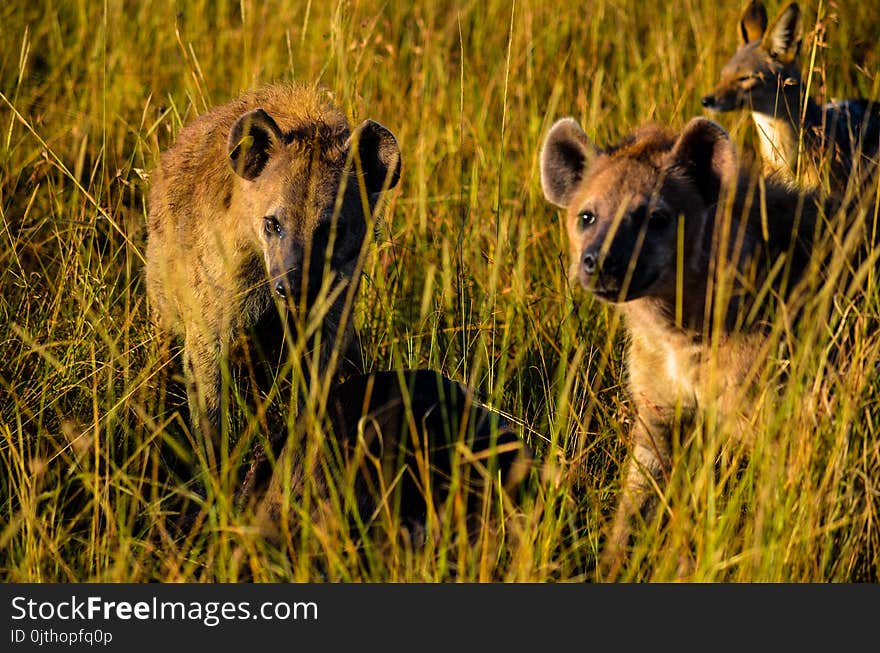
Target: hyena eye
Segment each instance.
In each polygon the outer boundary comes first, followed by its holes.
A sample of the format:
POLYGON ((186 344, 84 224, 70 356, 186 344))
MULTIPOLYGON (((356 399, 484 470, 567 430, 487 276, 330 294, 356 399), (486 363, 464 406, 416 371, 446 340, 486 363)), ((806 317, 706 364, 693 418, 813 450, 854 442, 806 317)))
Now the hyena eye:
POLYGON ((577 216, 577 224, 579 229, 583 230, 592 225, 596 222, 596 218, 595 214, 589 211, 581 211, 577 216))
POLYGON ((746 82, 751 80, 753 79, 753 75, 749 73, 750 74, 745 74, 741 75, 738 79, 738 81, 742 82, 746 82))
POLYGON ((276 235, 280 236, 284 233, 281 225, 277 219, 273 216, 266 216, 263 218, 264 222, 264 229, 267 235, 276 235))
POLYGON ((345 221, 340 218, 336 220, 322 222, 317 228, 314 235, 314 239, 323 243, 329 242, 332 233, 335 227, 335 232, 334 247, 338 247, 340 243, 344 240, 346 232, 346 226, 345 221))

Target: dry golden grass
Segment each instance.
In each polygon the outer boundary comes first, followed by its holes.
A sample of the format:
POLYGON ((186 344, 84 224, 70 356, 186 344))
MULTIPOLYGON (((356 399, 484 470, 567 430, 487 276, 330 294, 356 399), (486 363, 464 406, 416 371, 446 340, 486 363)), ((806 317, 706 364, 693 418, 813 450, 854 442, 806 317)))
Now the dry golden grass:
MULTIPOLYGON (((733 27, 742 7, 693 0, 674 8, 637 2, 554 3, 533 1, 281 2, 30 3, 16 0, 0 7, 0 240, 0 577, 8 581, 465 580, 594 581, 602 529, 616 500, 630 412, 625 392, 622 331, 614 314, 567 280, 566 241, 558 214, 541 195, 537 156, 546 127, 561 115, 574 115, 599 144, 614 140, 647 120, 680 127, 693 115, 736 43, 733 27), (491 405, 524 421, 524 434, 546 468, 531 480, 535 490, 506 528, 468 543, 455 523, 438 523, 438 539, 422 549, 410 547, 391 522, 366 533, 341 527, 345 517, 305 525, 287 547, 268 546, 230 501, 248 448, 232 448, 224 475, 199 498, 191 485, 192 460, 173 387, 164 385, 149 321, 142 277, 146 187, 159 153, 187 119, 257 84, 284 79, 321 81, 353 120, 376 119, 395 131, 403 154, 403 177, 391 200, 381 238, 370 255, 355 309, 367 368, 431 367, 475 387, 491 405), (173 514, 186 504, 200 508, 197 524, 184 535, 167 528, 173 514)), ((750 456, 720 455, 724 425, 702 426, 671 478, 665 524, 642 528, 625 580, 677 580, 683 553, 697 560, 686 581, 875 581, 880 575, 880 429, 876 283, 871 279, 836 315, 855 330, 854 362, 843 376, 830 378, 823 356, 833 330, 816 320, 781 396, 765 396, 757 416, 758 444, 750 456), (830 405, 829 412, 804 413, 805 401, 830 405)), ((833 96, 880 97, 879 16, 869 3, 821 3, 826 30, 813 87, 833 96)), ((746 115, 719 118, 748 152, 752 131, 746 115)), ((807 31, 815 27, 817 7, 805 7, 807 31)))

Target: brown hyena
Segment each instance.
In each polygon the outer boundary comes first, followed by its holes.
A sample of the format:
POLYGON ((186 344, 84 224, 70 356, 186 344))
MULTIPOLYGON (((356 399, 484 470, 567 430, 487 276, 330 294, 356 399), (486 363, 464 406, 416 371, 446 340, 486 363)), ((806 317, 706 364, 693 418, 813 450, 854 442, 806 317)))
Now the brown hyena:
POLYGON ((361 271, 364 248, 382 192, 398 184, 401 157, 394 134, 378 123, 368 119, 352 130, 342 112, 321 91, 292 83, 262 87, 200 116, 181 130, 173 146, 164 152, 154 176, 149 201, 146 283, 154 318, 161 329, 182 338, 190 417, 206 442, 218 441, 225 404, 221 386, 223 365, 243 341, 264 359, 278 360, 298 342, 303 356, 292 372, 314 377, 331 371, 352 340, 351 304, 361 271))
MULTIPOLYGON (((572 276, 601 300, 614 303, 623 314, 628 338, 627 366, 628 388, 637 412, 630 437, 630 456, 622 478, 621 497, 605 548, 603 568, 613 576, 617 572, 635 517, 649 518, 671 468, 674 446, 701 409, 711 404, 737 443, 750 444, 749 416, 763 357, 767 357, 768 331, 779 314, 793 326, 811 287, 824 279, 828 261, 816 236, 825 225, 825 211, 810 194, 750 174, 738 165, 732 144, 722 127, 711 121, 696 117, 678 135, 655 127, 643 128, 617 145, 602 151, 592 144, 575 120, 567 117, 552 125, 541 152, 541 181, 547 200, 566 210, 572 276)), ((865 235, 854 224, 847 235, 854 239, 865 235)))

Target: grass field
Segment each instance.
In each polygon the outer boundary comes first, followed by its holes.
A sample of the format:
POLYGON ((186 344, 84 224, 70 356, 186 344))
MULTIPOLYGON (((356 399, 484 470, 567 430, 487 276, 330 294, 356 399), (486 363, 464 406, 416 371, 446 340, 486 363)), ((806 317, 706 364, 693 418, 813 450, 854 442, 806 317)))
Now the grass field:
MULTIPOLYGON (((694 115, 735 46, 740 4, 689 0, 673 8, 628 0, 582 3, 474 1, 206 2, 13 2, 0 7, 0 439, 0 577, 5 581, 486 581, 594 581, 604 528, 616 502, 631 413, 625 390, 624 335, 615 314, 567 279, 567 243, 558 212, 542 198, 538 169, 538 148, 554 119, 572 114, 597 143, 608 143, 650 120, 680 128, 694 115), (261 83, 288 79, 323 82, 354 123, 370 117, 392 129, 400 143, 404 165, 379 238, 367 260, 356 310, 366 368, 432 367, 475 388, 489 405, 518 418, 542 466, 530 480, 535 491, 503 529, 469 542, 454 525, 438 525, 440 536, 416 549, 394 535, 353 532, 327 524, 306 525, 288 547, 267 544, 230 502, 239 469, 248 460, 247 442, 231 451, 228 472, 200 499, 186 476, 186 426, 163 396, 157 344, 150 326, 143 279, 147 188, 157 157, 188 119, 261 83), (182 535, 166 527, 177 506, 188 500, 201 508, 195 527, 182 535)), ((835 376, 823 356, 834 332, 819 320, 802 338, 811 344, 789 362, 785 390, 761 397, 755 410, 758 441, 750 456, 721 451, 725 426, 706 421, 674 471, 664 501, 663 524, 642 528, 622 579, 660 581, 876 581, 880 575, 880 385, 876 375, 880 338, 869 326, 878 319, 880 292, 872 281, 840 311, 854 330, 855 364, 835 376), (679 562, 693 561, 684 576, 679 562)), ((880 98, 880 16, 870 3, 823 2, 805 7, 805 62, 815 53, 814 96, 880 98)), ((747 115, 726 114, 718 118, 748 152, 754 135, 747 115)))

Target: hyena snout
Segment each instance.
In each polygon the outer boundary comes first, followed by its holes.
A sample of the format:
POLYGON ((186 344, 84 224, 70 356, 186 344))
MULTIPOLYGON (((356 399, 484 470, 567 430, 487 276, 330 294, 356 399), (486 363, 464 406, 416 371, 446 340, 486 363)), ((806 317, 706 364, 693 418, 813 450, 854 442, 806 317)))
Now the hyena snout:
POLYGON ((276 295, 280 298, 285 298, 291 294, 293 288, 299 287, 292 278, 293 275, 289 274, 285 274, 275 278, 273 284, 273 289, 276 295))
POLYGON ((601 294, 606 291, 613 295, 618 291, 626 266, 614 256, 612 251, 604 252, 597 247, 586 247, 581 253, 579 262, 578 279, 584 287, 601 294))
POLYGON ((582 251, 580 261, 581 273, 588 278, 601 278, 606 281, 619 277, 625 269, 627 261, 620 259, 613 250, 604 252, 598 247, 587 247, 582 251))
POLYGON ((267 256, 267 274, 271 290, 280 298, 297 297, 301 291, 303 264, 303 254, 298 247, 281 255, 267 256))
POLYGON ((599 253, 594 250, 590 249, 583 252, 581 258, 582 272, 589 276, 595 275, 599 270, 599 253))
POLYGON ((716 104, 716 100, 715 96, 710 94, 705 96, 701 98, 701 103, 703 107, 710 108, 714 108, 716 104))

